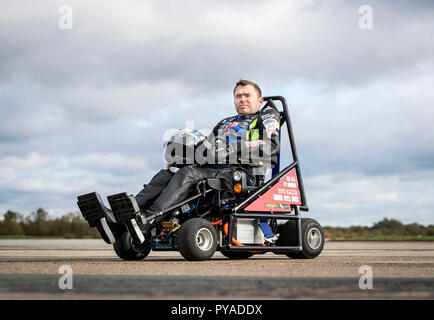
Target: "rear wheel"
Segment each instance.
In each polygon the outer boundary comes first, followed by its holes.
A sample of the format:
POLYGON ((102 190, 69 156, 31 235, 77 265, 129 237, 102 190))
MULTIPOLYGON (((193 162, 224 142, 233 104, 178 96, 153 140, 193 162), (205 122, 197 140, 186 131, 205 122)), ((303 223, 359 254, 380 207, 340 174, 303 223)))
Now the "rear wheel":
POLYGON ((185 259, 193 261, 200 261, 210 259, 214 254, 217 247, 217 234, 214 227, 207 220, 200 218, 194 218, 189 220, 188 220, 182 224, 178 232, 177 239, 177 243, 180 253, 185 259))
POLYGON ((324 244, 324 236, 322 228, 320 224, 316 220, 309 218, 302 218, 301 222, 302 242, 302 252, 287 253, 286 255, 291 258, 296 259, 311 259, 317 257, 322 251, 324 244))
POLYGON ((148 245, 148 241, 145 241, 145 243, 141 244, 134 243, 129 233, 130 232, 124 232, 116 241, 113 245, 114 250, 119 257, 124 260, 141 260, 148 256, 152 248, 148 245))

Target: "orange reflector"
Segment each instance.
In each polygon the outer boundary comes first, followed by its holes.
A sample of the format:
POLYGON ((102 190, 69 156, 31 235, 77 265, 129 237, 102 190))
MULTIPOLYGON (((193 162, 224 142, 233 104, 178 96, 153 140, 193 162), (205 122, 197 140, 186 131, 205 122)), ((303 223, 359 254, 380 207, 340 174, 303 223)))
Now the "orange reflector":
POLYGON ((233 188, 236 193, 240 193, 242 191, 242 187, 240 183, 236 183, 233 187, 233 188))

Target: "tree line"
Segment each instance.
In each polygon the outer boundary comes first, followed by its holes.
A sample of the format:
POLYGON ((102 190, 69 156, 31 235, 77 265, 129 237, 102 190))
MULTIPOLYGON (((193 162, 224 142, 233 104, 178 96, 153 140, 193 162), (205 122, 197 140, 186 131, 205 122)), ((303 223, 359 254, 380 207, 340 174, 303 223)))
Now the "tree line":
POLYGON ((18 212, 9 210, 3 214, 3 218, 0 222, 0 236, 5 237, 44 237, 67 238, 100 238, 98 231, 94 228, 90 228, 88 224, 78 212, 71 212, 59 218, 52 219, 47 211, 42 208, 40 208, 26 216, 24 216, 18 212))
POLYGON ((352 239, 356 238, 367 239, 371 238, 374 239, 379 239, 383 237, 386 239, 393 239, 393 237, 412 238, 420 238, 434 240, 434 225, 425 226, 417 223, 404 224, 397 220, 393 219, 384 218, 381 221, 374 223, 371 227, 365 226, 335 227, 324 227, 324 233, 326 238, 337 239, 352 239))
MULTIPOLYGON (((0 222, 0 237, 45 237, 68 238, 101 238, 96 228, 90 228, 79 212, 71 212, 59 218, 51 218, 46 210, 40 208, 26 216, 14 211, 9 210, 3 214, 3 218, 0 222)), ((324 233, 326 238, 335 239, 348 239, 359 238, 400 236, 407 237, 422 237, 434 240, 434 225, 424 226, 417 223, 404 224, 397 220, 393 219, 384 218, 380 221, 375 223, 371 227, 365 226, 337 227, 332 227, 328 226, 324 227, 324 233)))

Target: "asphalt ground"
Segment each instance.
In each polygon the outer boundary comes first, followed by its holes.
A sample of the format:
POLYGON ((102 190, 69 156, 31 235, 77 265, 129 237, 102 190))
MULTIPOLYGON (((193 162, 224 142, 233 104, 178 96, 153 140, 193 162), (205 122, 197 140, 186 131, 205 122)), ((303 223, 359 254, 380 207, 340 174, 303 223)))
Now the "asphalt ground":
POLYGON ((230 260, 217 252, 209 261, 193 262, 187 261, 177 252, 153 252, 143 261, 124 261, 118 258, 112 248, 101 240, 0 240, 0 299, 53 299, 58 300, 85 299, 177 299, 198 300, 217 299, 221 300, 240 299, 244 300, 285 299, 387 299, 423 300, 434 298, 434 242, 342 242, 326 241, 322 255, 314 259, 305 260, 291 259, 285 256, 269 253, 257 255, 245 260, 230 260))

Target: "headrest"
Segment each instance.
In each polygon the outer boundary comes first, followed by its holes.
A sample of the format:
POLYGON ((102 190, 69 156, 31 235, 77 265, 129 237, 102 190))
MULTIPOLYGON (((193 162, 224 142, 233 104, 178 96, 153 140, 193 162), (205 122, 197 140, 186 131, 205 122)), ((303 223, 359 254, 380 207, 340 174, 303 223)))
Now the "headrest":
POLYGON ((272 107, 274 109, 279 112, 278 108, 277 108, 272 99, 268 99, 266 103, 261 109, 261 111, 268 107, 272 107))

